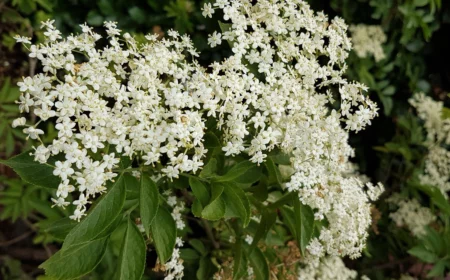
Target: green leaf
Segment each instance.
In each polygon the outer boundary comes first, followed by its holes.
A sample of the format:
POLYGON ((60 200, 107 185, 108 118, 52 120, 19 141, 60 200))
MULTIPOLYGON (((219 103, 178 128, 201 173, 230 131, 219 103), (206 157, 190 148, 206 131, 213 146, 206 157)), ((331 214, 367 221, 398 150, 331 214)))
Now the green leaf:
POLYGON ((132 6, 128 11, 129 14, 131 18, 132 19, 136 22, 140 24, 144 23, 146 21, 147 17, 147 15, 145 11, 137 6, 132 6))
POLYGON ((391 111, 392 113, 393 105, 393 99, 391 97, 379 94, 380 95, 378 95, 383 105, 384 113, 386 115, 390 115, 391 111))
POLYGON ((420 190, 424 192, 430 197, 434 204, 438 206, 446 215, 450 216, 450 204, 446 198, 443 195, 439 189, 433 186, 423 185, 415 183, 411 184, 411 185, 420 190))
POLYGON ((247 273, 248 261, 244 252, 242 248, 242 241, 240 240, 236 242, 234 248, 234 254, 233 275, 233 280, 243 279, 247 273))
POLYGON ((433 263, 437 261, 438 260, 438 256, 434 253, 429 251, 421 245, 419 245, 414 247, 408 251, 409 254, 414 256, 425 262, 429 263, 433 263))
POLYGON ((234 165, 225 175, 214 178, 214 182, 224 182, 233 181, 233 182, 245 184, 249 183, 253 183, 259 180, 262 174, 261 167, 256 165, 256 164, 249 161, 243 161, 234 165))
POLYGON ((63 245, 62 250, 66 249, 73 246, 79 246, 84 243, 106 236, 114 230, 118 219, 120 219, 119 213, 120 214, 125 200, 126 184, 125 176, 132 176, 128 174, 124 174, 119 177, 110 189, 107 194, 105 194, 94 208, 88 214, 67 236, 63 245))
POLYGON ((195 217, 202 217, 202 212, 203 208, 200 201, 197 199, 196 198, 193 202, 192 207, 191 205, 191 210, 195 217))
POLYGON ((156 216, 158 211, 159 203, 159 194, 158 189, 156 185, 150 177, 146 173, 141 173, 140 184, 140 195, 139 200, 141 220, 147 235, 148 236, 150 232, 151 224, 156 216))
POLYGON ((393 86, 391 85, 382 90, 383 95, 389 96, 394 94, 396 90, 397 89, 393 86))
POLYGON ((204 178, 208 178, 214 175, 217 171, 217 161, 215 158, 211 158, 207 164, 206 164, 202 170, 199 175, 199 177, 204 178))
POLYGON ((290 231, 292 235, 296 238, 296 227, 294 214, 293 210, 289 208, 286 206, 280 208, 281 213, 283 217, 283 221, 285 225, 286 224, 290 231))
POLYGON ((251 267, 253 268, 254 274, 256 280, 268 280, 269 278, 269 268, 266 259, 264 255, 259 248, 256 247, 251 253, 248 257, 250 262, 251 267))
POLYGON ((264 163, 266 168, 268 172, 268 181, 269 185, 278 184, 279 186, 282 182, 282 177, 279 169, 271 158, 272 157, 268 157, 264 163))
POLYGON ((156 249, 160 262, 164 263, 171 257, 173 250, 175 246, 176 238, 177 231, 175 222, 172 216, 166 208, 160 207, 156 216, 151 225, 151 230, 152 236, 156 249))
POLYGON ((303 256, 305 255, 305 249, 312 237, 314 229, 314 213, 312 209, 308 206, 301 203, 298 197, 294 197, 293 200, 296 235, 297 242, 303 256))
POLYGON ((209 191, 203 183, 198 179, 193 177, 189 177, 189 184, 195 197, 200 201, 202 206, 206 206, 210 200, 210 196, 209 191))
POLYGON ((414 0, 413 2, 414 6, 419 7, 425 6, 426 5, 430 3, 430 0, 414 0))
POLYGON ((57 239, 63 241, 66 237, 69 232, 78 224, 77 222, 67 217, 65 217, 54 222, 44 229, 44 233, 45 232, 51 235, 57 239))
POLYGON ((222 184, 224 188, 222 196, 225 202, 226 206, 226 212, 230 213, 231 216, 235 216, 240 217, 243 223, 244 229, 250 221, 250 204, 248 199, 244 191, 239 187, 235 184, 229 183, 226 185, 222 184))
POLYGON ((448 261, 446 260, 439 260, 438 262, 434 264, 433 268, 428 272, 427 277, 443 277, 438 279, 443 279, 446 266, 448 265, 448 261))
POLYGON ((211 277, 215 271, 214 264, 213 264, 208 256, 205 256, 201 258, 199 263, 199 267, 196 273, 196 276, 198 280, 210 279, 213 277, 211 277))
POLYGON ((222 195, 224 189, 223 185, 213 185, 211 189, 212 193, 211 202, 205 207, 204 208, 201 213, 202 217, 208 220, 218 220, 224 217, 226 209, 226 205, 221 195, 222 195))
POLYGON ((197 251, 194 250, 190 248, 182 248, 184 249, 180 249, 180 257, 182 260, 187 262, 192 261, 198 262, 200 256, 197 251))
POLYGON ((137 279, 141 279, 144 272, 146 256, 146 245, 141 233, 135 224, 128 218, 127 228, 125 232, 121 250, 119 257, 119 262, 116 273, 116 279, 133 280, 137 279))
POLYGON ((89 25, 96 26, 100 26, 103 24, 104 18, 102 15, 98 14, 98 12, 94 10, 90 10, 87 15, 86 18, 86 20, 89 25))
POLYGON ((277 215, 275 211, 271 211, 268 209, 264 209, 262 213, 262 217, 255 234, 253 238, 253 241, 251 245, 250 250, 252 250, 257 246, 258 242, 266 236, 274 224, 275 224, 277 215))
POLYGON ((53 175, 54 164, 57 159, 61 159, 61 155, 54 157, 50 158, 47 164, 42 164, 38 162, 34 161, 34 156, 30 155, 31 150, 11 158, 7 160, 0 160, 0 163, 6 165, 10 167, 20 176, 22 180, 30 184, 42 187, 48 188, 57 189, 61 181, 59 177, 53 175))
POLYGON ((189 242, 189 244, 203 256, 205 256, 209 253, 208 252, 205 247, 203 243, 198 239, 191 239, 189 242))
POLYGON ((73 246, 66 250, 61 250, 59 251, 49 259, 39 266, 44 269, 47 275, 55 279, 77 279, 91 272, 100 262, 105 252, 108 239, 106 236, 102 238, 86 242, 77 246, 73 246))

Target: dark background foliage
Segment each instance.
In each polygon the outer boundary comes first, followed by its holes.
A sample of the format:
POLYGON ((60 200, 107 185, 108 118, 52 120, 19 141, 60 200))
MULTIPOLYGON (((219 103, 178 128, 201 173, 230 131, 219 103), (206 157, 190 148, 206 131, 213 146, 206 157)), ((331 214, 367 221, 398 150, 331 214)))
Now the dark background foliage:
MULTIPOLYGON (((311 5, 315 11, 323 11, 331 17, 342 16, 348 24, 380 24, 389 38, 384 47, 387 58, 377 63, 371 58, 360 59, 353 52, 348 61, 349 66, 348 73, 349 78, 363 82, 370 87, 370 97, 378 102, 380 109, 379 116, 368 129, 352 136, 351 141, 356 150, 355 162, 359 165, 361 173, 385 184, 386 192, 374 208, 374 221, 367 247, 362 258, 355 260, 346 260, 348 266, 374 279, 397 278, 405 272, 419 278, 442 277, 450 268, 450 255, 440 255, 430 249, 437 257, 431 260, 423 255, 407 253, 412 248, 428 242, 411 237, 407 230, 395 227, 388 215, 391 207, 383 200, 395 191, 418 199, 425 205, 430 205, 440 219, 433 227, 434 234, 429 234, 430 242, 438 242, 442 236, 448 234, 449 220, 438 207, 433 207, 433 197, 414 187, 416 176, 423 170, 423 159, 427 151, 422 144, 425 135, 420 122, 407 100, 416 92, 424 92, 449 106, 447 94, 450 90, 450 1, 436 0, 311 0, 311 5), (436 265, 441 260, 446 260, 443 265, 436 265)), ((201 54, 199 61, 206 66, 227 56, 230 51, 226 44, 210 50, 207 45, 207 35, 220 28, 218 22, 221 16, 216 14, 212 19, 204 19, 200 9, 205 1, 183 0, 116 0, 0 0, 0 158, 6 158, 23 150, 33 143, 26 143, 21 130, 11 129, 11 122, 19 113, 13 102, 20 95, 15 85, 22 76, 33 75, 41 67, 27 56, 25 48, 15 44, 12 37, 16 34, 32 37, 33 42, 41 41, 40 21, 51 18, 56 20, 56 25, 63 33, 68 34, 79 31, 79 24, 86 22, 100 30, 104 21, 117 21, 120 28, 141 38, 148 33, 157 33, 163 36, 171 28, 190 35, 201 54)), ((33 279, 44 272, 36 267, 58 249, 59 241, 39 228, 54 217, 65 217, 68 213, 50 207, 48 192, 25 184, 4 166, 0 167, 0 279, 33 279)), ((187 268, 187 273, 195 276, 196 265, 187 268)), ((103 266, 98 266, 97 275, 102 275, 103 266)), ((53 129, 50 125, 48 129, 50 136, 53 129)))

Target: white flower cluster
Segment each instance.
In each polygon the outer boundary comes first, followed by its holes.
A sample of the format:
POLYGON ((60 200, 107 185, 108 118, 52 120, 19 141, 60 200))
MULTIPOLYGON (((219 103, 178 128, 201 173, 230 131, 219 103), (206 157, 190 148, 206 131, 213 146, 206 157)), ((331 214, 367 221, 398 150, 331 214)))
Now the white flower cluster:
POLYGON ((424 121, 424 126, 427 133, 427 140, 425 144, 427 145, 429 150, 425 160, 425 165, 424 174, 419 175, 419 177, 421 184, 435 186, 447 197, 447 192, 450 191, 450 152, 440 145, 450 145, 450 119, 444 117, 444 109, 443 102, 434 100, 430 97, 422 93, 416 94, 409 100, 410 104, 416 108, 418 116, 424 121))
POLYGON ((377 115, 377 105, 364 96, 365 86, 347 80, 342 77, 346 68, 345 61, 351 46, 350 39, 346 36, 347 27, 341 19, 337 18, 328 23, 328 18, 322 13, 315 14, 304 1, 296 0, 278 1, 236 1, 218 0, 212 6, 223 10, 225 20, 231 21, 231 26, 221 34, 216 34, 212 45, 219 44, 218 37, 231 42, 233 55, 223 63, 213 65, 213 76, 220 85, 220 94, 225 101, 219 111, 219 125, 227 123, 225 151, 227 155, 233 155, 245 150, 244 137, 254 131, 254 135, 247 152, 255 162, 262 162, 266 156, 265 151, 277 146, 290 156, 294 174, 286 185, 289 191, 297 191, 301 201, 317 210, 316 219, 328 218, 329 228, 323 230, 320 239, 327 253, 357 257, 364 246, 368 227, 371 221, 368 197, 362 188, 363 184, 355 178, 345 178, 344 174, 348 171, 348 161, 354 150, 348 144, 349 130, 360 131, 377 115), (329 109, 334 101, 331 87, 336 87, 341 104, 339 111, 329 109), (340 124, 345 122, 345 130, 340 124), (247 127, 248 122, 254 127, 247 127))
POLYGON ((180 257, 180 249, 183 245, 184 243, 181 238, 177 237, 176 241, 176 245, 174 249, 170 260, 164 264, 164 266, 166 273, 164 280, 179 280, 183 278, 184 274, 184 268, 183 261, 180 257))
POLYGON ((398 227, 406 226, 415 236, 421 236, 426 234, 425 227, 431 223, 436 220, 436 216, 431 212, 429 208, 421 206, 419 202, 415 199, 409 200, 401 198, 398 194, 394 194, 394 195, 387 199, 387 201, 394 204, 398 206, 398 210, 395 212, 389 214, 390 218, 395 222, 398 227))
POLYGON ((383 50, 382 45, 386 42, 387 38, 381 26, 377 25, 371 25, 360 24, 356 25, 352 25, 349 29, 351 33, 352 38, 353 48, 356 53, 358 57, 364 58, 368 56, 372 54, 377 62, 385 58, 385 54, 383 50))
POLYGON ((415 108, 420 119, 424 120, 424 126, 427 132, 427 144, 430 145, 437 143, 441 143, 450 144, 450 119, 446 118, 443 118, 444 105, 442 101, 437 101, 421 92, 422 93, 416 93, 408 102, 415 108))
POLYGON ((173 207, 172 213, 171 214, 176 224, 177 230, 182 230, 186 227, 185 222, 182 218, 183 211, 186 209, 184 201, 178 200, 176 196, 168 196, 167 201, 168 205, 172 207, 173 207))
POLYGON ((27 125, 22 117, 12 124, 25 126, 24 132, 32 139, 38 139, 44 132, 36 127, 42 122, 51 119, 55 120, 58 137, 49 146, 41 145, 36 148, 34 154, 36 160, 45 164, 51 155, 64 154, 66 160, 56 162, 55 174, 63 180, 58 189, 55 203, 61 206, 67 205, 66 199, 69 193, 76 191, 81 193, 79 198, 74 204, 78 206, 72 218, 78 220, 84 215, 88 201, 97 194, 106 191, 105 183, 117 176, 113 171, 119 161, 119 156, 141 156, 144 165, 153 165, 163 158, 167 159, 161 171, 169 177, 177 177, 180 172, 195 172, 203 165, 202 158, 206 152, 202 143, 205 127, 201 109, 214 111, 219 100, 212 95, 212 88, 206 85, 203 70, 197 64, 185 62, 185 52, 197 55, 188 37, 180 37, 175 31, 169 32, 173 39, 157 41, 156 36, 148 35, 144 44, 139 44, 128 34, 118 38, 120 32, 112 22, 105 23, 110 45, 99 51, 94 43, 102 37, 94 32, 89 26, 82 25, 82 34, 61 39, 50 21, 45 23, 47 40, 43 44, 30 46, 31 56, 39 59, 43 66, 44 73, 25 78, 19 85, 23 93, 18 103, 21 111, 32 111, 40 120, 34 124, 27 125))
POLYGON ((434 186, 438 188, 446 198, 448 196, 447 194, 450 190, 450 152, 447 150, 439 146, 434 146, 430 147, 428 153, 426 157, 425 164, 424 174, 419 175, 420 183, 426 185, 434 186))
POLYGON ((322 258, 321 263, 311 263, 304 267, 299 269, 298 276, 298 280, 349 280, 357 278, 357 272, 353 270, 347 268, 341 258, 333 256, 322 258))
POLYGON ((37 161, 45 163, 51 155, 64 154, 65 160, 56 163, 55 174, 63 180, 58 189, 56 203, 61 206, 67 205, 66 198, 72 191, 81 193, 76 203, 77 209, 72 218, 79 220, 85 213, 86 205, 92 197, 106 190, 105 183, 115 178, 120 155, 138 159, 145 165, 156 165, 155 169, 171 179, 184 172, 194 173, 203 166, 203 158, 207 151, 202 144, 206 120, 213 117, 223 133, 223 150, 228 157, 246 152, 254 163, 262 163, 270 150, 277 147, 291 156, 291 165, 294 171, 286 189, 298 192, 301 201, 316 210, 316 219, 328 219, 329 225, 317 240, 328 254, 357 257, 364 246, 370 218, 369 195, 363 190, 364 184, 355 177, 348 177, 349 159, 354 153, 348 142, 349 130, 357 132, 366 127, 377 114, 378 107, 364 95, 366 87, 358 83, 347 81, 343 76, 346 69, 345 61, 351 48, 346 26, 342 19, 336 18, 330 21, 323 13, 315 14, 303 0, 284 0, 238 1, 218 0, 212 5, 207 4, 202 11, 209 17, 216 7, 223 10, 225 20, 232 21, 229 29, 222 34, 216 33, 209 39, 212 45, 220 44, 222 39, 232 42, 233 55, 221 63, 214 63, 208 72, 196 63, 187 61, 186 54, 197 55, 189 38, 174 31, 167 32, 172 39, 156 40, 157 36, 147 35, 145 43, 138 43, 127 33, 121 37, 115 23, 105 22, 109 45, 99 51, 94 43, 102 37, 86 25, 82 25, 82 34, 62 38, 50 22, 45 22, 47 42, 30 47, 32 57, 39 59, 43 66, 44 74, 28 77, 20 84, 22 95, 19 104, 22 111, 32 111, 40 120, 34 124, 28 124, 21 118, 14 124, 26 126, 25 131, 32 139, 39 139, 44 132, 38 128, 39 123, 51 119, 55 121, 59 136, 51 144, 38 146, 34 154, 37 161), (334 97, 340 100, 340 109, 334 109, 334 97))

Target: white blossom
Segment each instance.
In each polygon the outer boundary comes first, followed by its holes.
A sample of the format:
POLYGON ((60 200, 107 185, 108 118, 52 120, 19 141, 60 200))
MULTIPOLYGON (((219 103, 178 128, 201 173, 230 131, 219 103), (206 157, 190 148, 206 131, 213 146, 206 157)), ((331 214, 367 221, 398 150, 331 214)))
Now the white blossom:
POLYGON ((385 54, 383 50, 382 45, 386 42, 387 38, 383 31, 382 27, 377 25, 371 25, 360 24, 356 25, 352 25, 349 29, 351 33, 352 37, 353 48, 356 53, 358 57, 364 58, 372 54, 377 62, 385 58, 385 54))

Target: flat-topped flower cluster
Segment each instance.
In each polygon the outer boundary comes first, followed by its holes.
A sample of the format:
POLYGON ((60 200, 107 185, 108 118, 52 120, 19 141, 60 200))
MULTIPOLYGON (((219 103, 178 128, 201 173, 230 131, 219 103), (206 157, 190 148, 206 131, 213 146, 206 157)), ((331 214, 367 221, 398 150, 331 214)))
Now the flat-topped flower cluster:
MULTIPOLYGON (((92 198, 106 191, 106 183, 115 177, 120 157, 130 157, 170 178, 176 178, 182 173, 196 173, 202 168, 207 150, 203 145, 207 120, 214 119, 222 134, 223 151, 227 157, 246 153, 254 163, 263 164, 269 151, 277 147, 290 157, 293 173, 285 189, 298 193, 300 201, 314 209, 316 220, 327 220, 328 224, 308 248, 310 254, 318 258, 326 254, 358 257, 365 244, 370 219, 370 200, 376 200, 383 186, 367 184, 368 193, 361 181, 347 174, 351 171, 349 159, 355 153, 348 143, 349 131, 357 132, 366 127, 377 114, 377 105, 364 95, 365 85, 348 81, 343 76, 346 69, 345 61, 351 48, 345 23, 339 17, 329 21, 323 13, 315 14, 302 0, 240 1, 217 0, 213 5, 206 4, 202 12, 209 17, 217 8, 223 11, 224 19, 230 22, 229 29, 212 35, 209 41, 212 47, 226 40, 230 42, 233 54, 229 58, 206 69, 198 65, 194 58, 198 55, 189 37, 180 35, 175 31, 168 32, 169 38, 158 39, 157 35, 146 35, 146 42, 138 42, 128 33, 122 34, 114 22, 105 22, 108 45, 100 50, 95 44, 101 37, 88 26, 82 25, 82 33, 63 38, 50 21, 44 23, 46 42, 30 46, 30 56, 38 58, 43 67, 43 73, 25 79, 19 85, 23 93, 19 102, 21 111, 34 113, 40 119, 34 124, 21 117, 14 122, 14 126, 25 126, 24 131, 30 138, 39 140, 44 132, 37 127, 42 121, 55 121, 58 135, 51 144, 36 146, 34 156, 37 161, 45 164, 51 155, 64 154, 65 160, 57 161, 54 174, 62 179, 54 201, 59 206, 69 205, 66 199, 71 192, 80 196, 73 203, 77 207, 71 219, 81 220, 92 198)), ((27 38, 17 39, 29 45, 27 38)))
POLYGON ((428 96, 423 93, 417 93, 409 101, 411 105, 415 108, 420 119, 424 120, 424 125, 427 135, 425 143, 428 149, 428 153, 425 160, 425 168, 424 173, 419 176, 421 184, 438 187, 444 196, 448 196, 447 192, 450 191, 450 151, 446 150, 446 145, 450 144, 450 119, 444 112, 444 110, 448 110, 444 105, 442 101, 437 101, 428 96))

